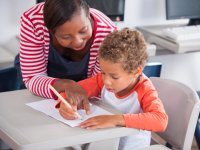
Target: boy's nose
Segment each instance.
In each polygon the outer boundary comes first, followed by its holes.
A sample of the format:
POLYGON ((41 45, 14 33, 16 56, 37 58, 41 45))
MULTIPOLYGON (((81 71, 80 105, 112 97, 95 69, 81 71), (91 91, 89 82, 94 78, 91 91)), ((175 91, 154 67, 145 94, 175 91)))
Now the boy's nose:
POLYGON ((105 86, 108 87, 112 84, 111 83, 109 79, 105 78, 104 81, 105 86))

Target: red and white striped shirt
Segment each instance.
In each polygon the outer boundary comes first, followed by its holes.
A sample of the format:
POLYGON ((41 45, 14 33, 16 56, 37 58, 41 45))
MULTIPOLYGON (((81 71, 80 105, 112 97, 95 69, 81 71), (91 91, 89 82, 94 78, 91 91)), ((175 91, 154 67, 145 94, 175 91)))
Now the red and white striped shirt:
MULTIPOLYGON (((49 49, 50 41, 50 37, 49 32, 44 23, 43 15, 43 11, 44 3, 39 3, 28 10, 23 14, 21 18, 20 39, 20 61, 21 69, 23 80, 25 84, 29 91, 37 95, 48 98, 54 98, 50 91, 48 87, 49 84, 52 84, 55 79, 47 76, 47 69, 49 49)), ((99 63, 97 57, 97 52, 100 46, 106 35, 113 31, 117 29, 117 28, 109 18, 99 11, 94 9, 90 8, 90 14, 94 19, 94 32, 93 30, 94 37, 93 42, 90 48, 90 55, 88 67, 88 74, 87 72, 88 77, 93 76, 100 72, 99 63)))

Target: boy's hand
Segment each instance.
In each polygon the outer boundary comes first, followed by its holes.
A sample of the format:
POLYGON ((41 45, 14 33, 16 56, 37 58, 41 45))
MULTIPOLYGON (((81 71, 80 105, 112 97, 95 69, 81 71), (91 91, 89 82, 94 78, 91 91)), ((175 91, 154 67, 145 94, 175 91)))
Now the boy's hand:
POLYGON ((75 85, 74 83, 72 87, 71 85, 71 88, 65 90, 65 92, 67 96, 67 100, 69 103, 70 104, 71 104, 74 109, 75 107, 75 111, 77 109, 83 109, 87 112, 85 113, 88 114, 90 113, 90 108, 89 101, 87 95, 85 91, 81 86, 76 83, 75 85))
POLYGON ((77 108, 73 106, 73 110, 71 109, 67 109, 67 108, 63 102, 60 103, 59 111, 60 115, 64 118, 68 120, 71 120, 78 119, 78 116, 76 114, 77 108))
POLYGON ((65 94, 63 91, 61 94, 66 100, 72 106, 73 110, 69 109, 66 108, 65 104, 61 102, 60 104, 59 111, 62 117, 66 119, 71 120, 78 119, 77 114, 76 116, 77 109, 83 109, 87 112, 85 113, 88 114, 90 113, 90 107, 88 98, 84 89, 75 82, 71 84, 70 88, 65 88, 65 94))
POLYGON ((90 107, 88 98, 85 90, 76 82, 72 80, 64 79, 56 79, 53 84, 53 86, 68 102, 74 109, 74 111, 70 110, 67 110, 67 108, 65 108, 64 104, 61 103, 60 106, 59 111, 62 116, 66 119, 76 119, 76 115, 77 114, 73 113, 77 111, 77 109, 81 109, 81 108, 85 110, 87 115, 88 114, 90 113, 90 107))
POLYGON ((99 116, 93 117, 83 122, 79 125, 81 128, 90 129, 107 128, 119 126, 125 126, 125 122, 123 116, 121 115, 103 115, 99 116))

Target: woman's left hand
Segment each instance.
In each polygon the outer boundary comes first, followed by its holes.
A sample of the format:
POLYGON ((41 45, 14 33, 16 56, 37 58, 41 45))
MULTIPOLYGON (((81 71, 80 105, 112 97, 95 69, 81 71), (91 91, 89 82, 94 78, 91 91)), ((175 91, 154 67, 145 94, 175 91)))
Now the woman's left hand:
POLYGON ((102 116, 98 116, 90 118, 83 122, 79 125, 82 128, 88 129, 109 128, 119 126, 125 126, 125 122, 123 116, 124 115, 100 115, 102 116))

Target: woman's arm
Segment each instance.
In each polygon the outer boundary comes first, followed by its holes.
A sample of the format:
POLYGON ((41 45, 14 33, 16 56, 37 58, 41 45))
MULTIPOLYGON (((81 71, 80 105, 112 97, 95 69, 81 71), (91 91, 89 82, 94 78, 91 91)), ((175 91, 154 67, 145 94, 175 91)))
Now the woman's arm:
POLYGON ((43 4, 38 4, 33 7, 24 13, 22 17, 21 16, 20 38, 20 63, 23 80, 27 88, 31 92, 42 97, 53 98, 53 96, 50 91, 48 87, 49 84, 53 84, 53 83, 55 79, 47 76, 47 72, 48 54, 49 45, 45 45, 45 41, 47 44, 49 40, 49 36, 48 31, 45 31, 44 23, 43 20, 43 16, 42 14, 38 14, 39 10, 43 10, 43 4))
MULTIPOLYGON (((62 92, 61 93, 62 96, 71 104, 73 108, 78 109, 82 108, 86 110, 86 113, 89 113, 89 104, 88 97, 97 96, 101 93, 101 90, 103 86, 103 81, 101 75, 102 74, 99 74, 95 76, 78 82, 78 86, 72 86, 75 88, 70 88, 68 91, 62 92)), ((67 110, 65 106, 60 100, 56 106, 58 109, 59 107, 59 111, 62 116, 67 119, 76 119, 76 116, 74 112, 75 111, 67 110)))

